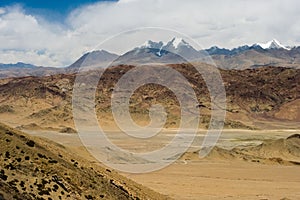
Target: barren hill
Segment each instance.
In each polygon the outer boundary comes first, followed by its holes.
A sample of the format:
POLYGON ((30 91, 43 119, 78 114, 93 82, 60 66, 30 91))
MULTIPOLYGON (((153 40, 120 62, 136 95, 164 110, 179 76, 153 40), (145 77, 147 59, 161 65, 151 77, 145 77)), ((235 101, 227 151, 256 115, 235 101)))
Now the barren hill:
MULTIPOLYGON (((213 160, 219 160, 238 161, 238 160, 242 161, 259 163, 270 164, 293 165, 300 165, 300 134, 295 134, 286 138, 274 139, 266 140, 260 144, 256 146, 248 146, 246 147, 241 145, 230 149, 226 149, 219 147, 214 147, 207 157, 204 159, 213 160)), ((192 152, 188 152, 183 155, 181 159, 186 161, 191 160, 199 160, 199 151, 192 152)))
MULTIPOLYGON (((237 128, 260 128, 270 124, 267 122, 272 122, 280 127, 282 123, 287 124, 291 123, 294 127, 299 121, 300 103, 300 70, 294 69, 275 67, 266 67, 262 68, 241 70, 220 70, 226 91, 227 105, 226 127, 237 128)), ((35 127, 48 128, 53 128, 60 130, 74 127, 71 106, 73 86, 75 78, 75 74, 61 74, 52 76, 40 77, 30 77, 3 79, 0 83, 0 112, 1 120, 9 123, 14 126, 36 124, 35 127)), ((177 127, 179 123, 178 117, 180 113, 180 109, 179 104, 172 91, 164 87, 154 84, 148 84, 137 89, 131 98, 130 110, 133 118, 143 125, 149 121, 148 110, 152 104, 157 103, 164 105, 168 114, 167 127, 177 127)), ((109 124, 112 120, 111 109, 110 105, 112 92, 119 78, 135 66, 120 65, 109 68, 106 70, 99 81, 95 104, 98 116, 104 124, 109 124)), ((209 93, 201 76, 193 67, 187 64, 174 64, 169 66, 175 69, 186 77, 195 91, 200 105, 194 105, 195 109, 199 108, 201 115, 201 122, 200 126, 205 127, 209 121, 211 109, 209 93)), ((90 77, 98 79, 97 73, 90 77)), ((168 81, 175 81, 171 79, 168 81)))
POLYGON ((0 199, 19 199, 21 200, 32 199, 103 199, 166 199, 167 198, 119 175, 113 171, 91 163, 78 156, 74 155, 64 147, 50 141, 43 139, 34 138, 1 124, 0 125, 0 195, 0 199))

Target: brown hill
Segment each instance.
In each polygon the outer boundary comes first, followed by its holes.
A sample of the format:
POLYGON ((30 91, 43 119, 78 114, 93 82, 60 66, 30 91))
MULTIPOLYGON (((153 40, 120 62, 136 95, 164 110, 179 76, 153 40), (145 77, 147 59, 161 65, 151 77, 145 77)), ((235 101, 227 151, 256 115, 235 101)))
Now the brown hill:
POLYGON ((295 134, 290 136, 285 139, 282 139, 267 141, 256 147, 249 149, 249 152, 255 153, 255 154, 260 157, 273 158, 271 157, 281 158, 287 160, 298 160, 299 162, 300 154, 300 134, 295 134))
MULTIPOLYGON (((254 162, 275 164, 294 165, 300 165, 300 134, 295 134, 285 138, 281 139, 264 141, 261 145, 253 146, 244 147, 246 146, 239 147, 239 146, 232 149, 225 149, 218 147, 214 147, 210 153, 209 153, 205 159, 214 160, 240 160, 250 162, 254 162)), ((199 160, 199 150, 194 152, 189 152, 184 154, 181 159, 184 160, 199 160)))
MULTIPOLYGON (((294 69, 275 67, 266 67, 262 68, 241 70, 221 70, 227 98, 227 113, 225 126, 231 128, 257 128, 276 125, 276 129, 291 123, 293 127, 300 120, 299 116, 300 82, 300 70, 294 69)), ((5 79, 0 82, 0 111, 1 120, 14 126, 27 125, 34 123, 41 127, 50 127, 63 130, 66 127, 74 127, 71 106, 73 85, 75 78, 75 74, 66 75, 62 74, 44 77, 30 77, 5 79)), ((136 90, 131 99, 130 110, 133 118, 138 121, 137 123, 145 124, 149 122, 148 110, 152 104, 159 103, 165 106, 168 116, 166 127, 178 127, 180 110, 179 104, 172 91, 164 87, 154 84, 147 84, 136 90)), ((112 116, 110 112, 110 99, 113 89, 119 78, 135 66, 122 65, 108 68, 104 73, 99 82, 98 89, 96 95, 96 108, 98 116, 102 123, 107 125, 112 123, 112 116)), ((210 99, 206 85, 201 76, 193 67, 187 64, 174 64, 169 66, 175 69, 186 77, 191 84, 197 96, 201 106, 195 104, 195 109, 199 107, 201 114, 201 122, 200 126, 206 127, 210 119, 210 99)), ((96 72, 91 78, 98 78, 96 72)), ((177 81, 171 79, 168 81, 177 81)))
POLYGON ((113 171, 90 163, 82 158, 72 154, 68 150, 61 146, 52 142, 36 138, 31 137, 23 133, 0 124, 0 147, 1 151, 0 158, 0 199, 18 199, 22 200, 31 199, 107 199, 167 199, 167 198, 127 179, 119 175, 113 171))

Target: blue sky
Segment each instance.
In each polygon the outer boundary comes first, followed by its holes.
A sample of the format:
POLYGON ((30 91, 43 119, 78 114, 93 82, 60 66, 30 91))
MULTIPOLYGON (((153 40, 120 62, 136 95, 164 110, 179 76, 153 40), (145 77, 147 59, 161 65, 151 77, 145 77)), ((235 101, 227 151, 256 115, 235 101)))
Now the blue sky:
POLYGON ((27 13, 36 15, 40 15, 50 20, 63 21, 65 17, 69 16, 68 15, 72 10, 81 6, 98 2, 111 1, 118 1, 116 0, 28 0, 24 1, 14 0, 0 0, 0 7, 19 5, 25 9, 27 13))
POLYGON ((63 14, 66 14, 71 10, 81 5, 93 3, 101 1, 102 0, 53 0, 49 1, 37 0, 28 0, 24 1, 12 0, 0 0, 0 5, 1 7, 6 6, 10 6, 16 4, 20 4, 26 8, 29 9, 40 9, 44 10, 44 9, 63 14))
MULTIPOLYGON (((255 43, 264 43, 275 38, 283 44, 289 46, 300 45, 300 0, 271 0, 267 1, 255 0, 228 0, 224 1, 216 0, 123 0, 116 1, 74 0, 28 0, 24 1, 8 0, 0 0, 0 63, 11 63, 22 62, 45 66, 66 66, 72 63, 83 54, 94 49, 96 45, 110 37, 125 31, 143 27, 160 27, 177 31, 183 33, 191 38, 203 47, 208 48, 215 45, 220 47, 231 48, 246 44, 251 45, 255 43)), ((144 38, 138 38, 117 42, 105 49, 115 53, 125 53, 119 49, 129 49, 145 43, 140 39, 147 39, 158 41, 162 35, 153 33, 144 38)))

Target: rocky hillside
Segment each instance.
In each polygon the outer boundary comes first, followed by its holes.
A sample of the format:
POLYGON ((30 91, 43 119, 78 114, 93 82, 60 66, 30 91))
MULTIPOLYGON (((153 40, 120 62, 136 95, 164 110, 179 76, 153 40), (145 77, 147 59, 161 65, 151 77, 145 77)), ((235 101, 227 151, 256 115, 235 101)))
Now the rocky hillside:
POLYGON ((52 142, 36 138, 31 137, 23 133, 10 128, 0 123, 0 199, 17 200, 38 199, 42 200, 59 199, 76 199, 80 200, 85 199, 144 199, 167 199, 167 198, 127 179, 119 175, 113 171, 93 164, 77 156, 72 154, 63 147, 52 142))
MULTIPOLYGON (((289 123, 296 124, 300 120, 299 116, 300 100, 300 70, 294 69, 275 67, 266 67, 262 68, 242 70, 220 70, 225 87, 227 99, 227 110, 226 127, 233 128, 254 128, 266 122, 274 122, 273 124, 289 123)), ((42 77, 31 77, 4 79, 0 81, 0 112, 1 120, 14 126, 27 125, 45 128, 54 128, 58 130, 73 128, 72 108, 71 106, 73 85, 75 78, 75 74, 62 75, 57 75, 42 77)), ((149 122, 148 109, 155 103, 160 103, 164 105, 168 114, 167 127, 177 127, 179 123, 180 106, 172 91, 164 87, 154 84, 147 84, 136 90, 131 99, 130 110, 133 118, 142 124, 149 122)), ((97 113, 102 122, 109 123, 112 119, 110 104, 112 91, 119 78, 135 66, 120 65, 107 69, 104 73, 99 82, 98 89, 96 95, 96 107, 97 113)), ((199 109, 201 113, 201 126, 205 127, 209 121, 210 117, 210 99, 206 85, 201 76, 193 67, 187 64, 174 64, 169 66, 175 69, 186 77, 191 84, 198 98, 199 105, 194 105, 195 109, 199 109)), ((98 78, 96 72, 91 78, 98 78)), ((170 81, 177 81, 170 78, 170 81)))
MULTIPOLYGON (((230 149, 226 149, 219 147, 214 147, 207 157, 204 159, 215 160, 238 160, 248 162, 260 163, 269 164, 294 165, 300 165, 300 134, 295 134, 285 138, 264 140, 260 145, 254 146, 250 145, 246 146, 241 145, 230 149)), ((188 161, 193 160, 199 160, 199 150, 185 153, 180 159, 188 161)))

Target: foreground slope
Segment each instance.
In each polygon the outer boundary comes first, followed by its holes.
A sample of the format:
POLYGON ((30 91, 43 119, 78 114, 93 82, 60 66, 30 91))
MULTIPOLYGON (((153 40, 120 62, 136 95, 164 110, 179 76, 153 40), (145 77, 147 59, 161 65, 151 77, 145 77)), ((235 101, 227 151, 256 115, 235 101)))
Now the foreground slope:
POLYGON ((165 197, 139 185, 119 175, 113 171, 99 166, 93 165, 85 160, 70 153, 63 147, 52 142, 28 136, 23 133, 10 128, 0 123, 0 147, 1 151, 0 158, 0 199, 97 199, 165 199, 165 197))

